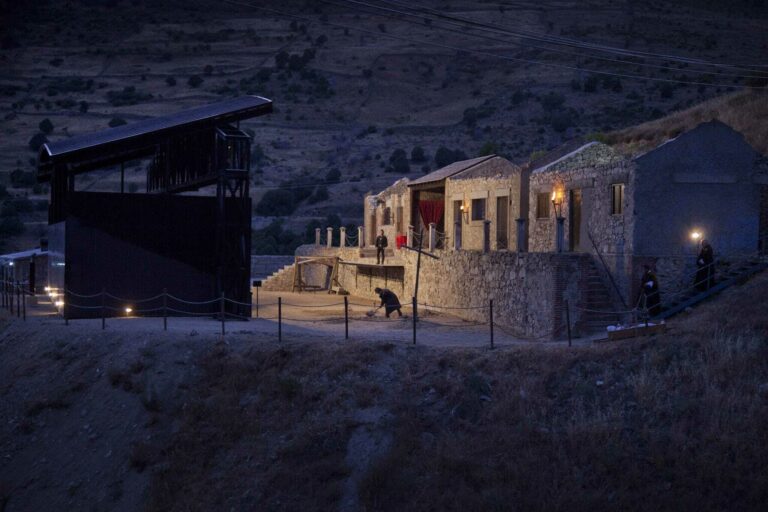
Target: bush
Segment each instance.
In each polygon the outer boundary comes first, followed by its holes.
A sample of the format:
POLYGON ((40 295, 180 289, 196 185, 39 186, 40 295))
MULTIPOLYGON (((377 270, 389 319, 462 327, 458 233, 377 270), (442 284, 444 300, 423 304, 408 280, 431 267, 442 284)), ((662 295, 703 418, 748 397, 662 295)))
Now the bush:
POLYGON ((265 254, 284 255, 293 254, 295 250, 301 243, 301 237, 294 233, 283 228, 283 224, 281 220, 275 220, 263 229, 254 230, 252 238, 252 244, 253 254, 265 254))
POLYGON ((444 167, 454 162, 462 160, 467 159, 466 155, 463 151, 459 150, 451 150, 441 145, 436 152, 434 159, 436 164, 438 168, 444 167))
POLYGON ((33 186, 36 182, 35 174, 32 172, 25 172, 22 170, 17 168, 9 174, 11 184, 15 187, 28 187, 33 186))
POLYGON ((598 82, 599 81, 598 76, 594 75, 590 75, 584 82, 583 89, 586 92, 595 92, 597 88, 598 82))
POLYGON ((293 194, 290 190, 278 189, 274 189, 268 191, 262 198, 257 205, 255 210, 258 215, 265 216, 282 216, 289 215, 294 212, 297 206, 297 201, 293 194))
POLYGON ((168 86, 171 87, 176 85, 177 83, 176 79, 172 76, 168 76, 165 81, 168 86))
POLYGON ((121 91, 109 91, 106 96, 111 105, 116 106, 124 106, 137 104, 143 101, 147 101, 153 98, 152 94, 140 92, 133 86, 127 86, 121 91))
POLYGON ((5 237, 16 236, 23 234, 25 228, 23 223, 18 216, 9 216, 0 218, 0 237, 5 238, 5 237))
POLYGON ((86 101, 80 101, 79 106, 79 112, 85 114, 83 113, 87 113, 89 109, 89 103, 86 101))
POLYGON ((276 68, 281 69, 285 68, 288 62, 289 58, 289 54, 285 51, 283 50, 278 53, 275 58, 276 68))
POLYGON ((47 135, 48 135, 53 132, 54 128, 53 124, 52 123, 49 118, 44 118, 39 124, 39 130, 43 133, 47 135))
POLYGON ((498 152, 498 146, 493 141, 488 141, 481 147, 478 156, 487 156, 495 154, 498 152))
POLYGON ((544 110, 551 111, 556 110, 563 106, 565 101, 565 97, 561 94, 554 92, 549 92, 540 98, 540 102, 544 110))
POLYGON ((423 147, 419 146, 415 146, 411 152, 411 160, 416 163, 418 163, 426 161, 426 157, 425 152, 423 147))
POLYGON ((4 199, 8 197, 10 195, 9 194, 5 186, 1 184, 0 185, 0 199, 4 199))
POLYGON ((118 117, 115 117, 111 118, 108 124, 109 127, 112 128, 123 125, 127 124, 127 122, 122 118, 118 117))
POLYGON ((213 72, 214 69, 212 65, 209 64, 205 66, 203 71, 204 75, 209 76, 210 76, 214 73, 213 72))
POLYGON ((312 204, 328 200, 329 196, 328 190, 326 186, 322 185, 317 187, 312 195, 308 198, 308 202, 312 204))
POLYGON ((405 150, 401 149, 396 149, 390 156, 389 160, 391 167, 391 171, 400 174, 410 173, 410 164, 406 154, 405 150))
POLYGON ((560 111, 552 114, 550 121, 552 128, 557 132, 562 132, 573 125, 573 119, 571 113, 566 111, 560 111))
POLYGON ((43 144, 47 143, 48 141, 47 137, 42 133, 37 133, 29 141, 28 145, 31 151, 37 152, 43 144))
POLYGON ((337 168, 333 168, 326 173, 325 179, 326 183, 337 183, 340 181, 341 177, 341 173, 337 168))
POLYGON ((196 88, 200 86, 204 81, 199 75, 192 75, 188 80, 187 84, 191 87, 196 88))

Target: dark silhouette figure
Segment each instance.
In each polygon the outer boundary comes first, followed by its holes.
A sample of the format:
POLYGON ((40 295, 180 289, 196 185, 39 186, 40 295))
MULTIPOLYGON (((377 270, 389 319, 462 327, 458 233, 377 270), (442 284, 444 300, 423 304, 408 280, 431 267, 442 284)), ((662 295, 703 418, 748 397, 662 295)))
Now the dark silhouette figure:
POLYGON ((714 255, 712 247, 707 240, 702 240, 701 247, 697 260, 697 271, 695 281, 695 285, 698 290, 703 292, 713 287, 715 283, 715 276, 714 255))
POLYGON ((656 316, 661 313, 660 294, 658 278, 649 265, 644 265, 645 272, 642 277, 641 287, 642 293, 645 297, 645 304, 650 316, 656 316))
POLYGON ((401 310, 401 305, 397 296, 393 292, 388 289, 375 288, 375 293, 377 293, 381 299, 381 306, 385 307, 386 317, 389 318, 392 312, 397 311, 399 317, 403 317, 401 310))
POLYGON ((375 246, 377 250, 377 264, 384 264, 385 254, 385 250, 388 245, 388 241, 386 236, 384 234, 384 230, 381 230, 380 235, 376 238, 375 242, 375 246))

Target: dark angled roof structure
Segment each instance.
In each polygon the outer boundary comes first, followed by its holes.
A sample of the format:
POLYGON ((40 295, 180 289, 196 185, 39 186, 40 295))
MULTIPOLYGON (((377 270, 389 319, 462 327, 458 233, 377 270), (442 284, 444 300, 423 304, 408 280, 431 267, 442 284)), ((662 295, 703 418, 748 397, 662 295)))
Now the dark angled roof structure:
POLYGON ((410 182, 407 186, 422 185, 440 181, 441 181, 458 173, 464 171, 485 161, 494 157, 496 155, 490 155, 472 159, 457 161, 410 182))
POLYGON ((97 132, 80 135, 64 140, 44 144, 40 149, 38 165, 38 181, 50 181, 54 167, 61 165, 67 166, 69 175, 80 173, 115 164, 125 160, 153 155, 159 143, 178 135, 205 130, 272 112, 272 100, 257 96, 243 96, 232 99, 116 127, 97 132))

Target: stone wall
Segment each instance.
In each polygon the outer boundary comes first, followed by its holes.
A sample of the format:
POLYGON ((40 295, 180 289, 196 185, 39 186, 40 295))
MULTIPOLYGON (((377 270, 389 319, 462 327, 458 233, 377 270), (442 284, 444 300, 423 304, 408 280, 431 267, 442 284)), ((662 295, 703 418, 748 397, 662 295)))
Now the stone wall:
MULTIPOLYGON (((447 311, 456 316, 471 321, 485 322, 488 318, 487 304, 494 299, 494 322, 520 337, 548 339, 555 330, 558 335, 564 335, 565 310, 564 305, 566 300, 572 305, 584 304, 586 297, 585 271, 589 256, 576 254, 492 252, 442 250, 436 252, 440 260, 423 257, 420 280, 419 302, 443 307, 480 309, 453 309, 447 311)), ((404 262, 403 275, 400 270, 341 265, 339 275, 342 286, 354 296, 373 301, 377 299, 374 287, 389 288, 399 296, 402 304, 410 304, 415 282, 416 253, 403 251, 401 258, 404 262)), ((347 262, 359 261, 359 251, 347 248, 328 248, 309 245, 300 247, 298 251, 303 255, 339 256, 347 262)), ((571 322, 578 323, 580 319, 578 310, 571 308, 571 322)))
MULTIPOLYGON (((446 247, 455 248, 456 230, 455 224, 456 214, 456 201, 462 201, 466 213, 461 216, 461 249, 483 251, 485 219, 490 221, 490 249, 517 250, 517 229, 516 220, 520 214, 520 170, 513 171, 509 170, 504 174, 487 176, 465 177, 461 174, 446 180, 446 190, 445 223, 448 240, 446 247), (506 247, 499 247, 497 232, 498 220, 497 197, 507 197, 507 212, 506 247), (484 220, 472 220, 472 199, 485 199, 486 205, 484 220)), ((508 161, 499 159, 512 166, 508 161)))
MULTIPOLYGON (((631 295, 634 271, 632 265, 634 218, 634 163, 606 144, 593 143, 546 166, 531 173, 529 197, 529 251, 534 252, 545 252, 554 251, 556 247, 556 224, 554 207, 549 203, 549 217, 537 218, 537 195, 542 192, 550 196, 553 190, 561 191, 564 225, 564 250, 592 254, 596 253, 589 236, 590 232, 622 296, 628 302, 631 295), (614 184, 624 184, 622 214, 612 214, 612 188, 614 184), (580 191, 582 200, 581 212, 582 218, 581 223, 571 229, 572 217, 571 212, 575 191, 580 191)), ((601 270, 606 271, 600 263, 601 270)))
POLYGON ((294 256, 276 255, 255 255, 251 257, 251 278, 254 279, 265 278, 278 271, 285 266, 294 263, 294 256))
POLYGON ((377 194, 372 194, 365 197, 364 210, 364 223, 365 245, 370 246, 374 244, 376 237, 382 229, 388 239, 389 245, 394 247, 397 235, 406 235, 411 218, 410 192, 408 188, 408 178, 402 178, 389 187, 377 194), (390 222, 385 224, 385 211, 388 207, 390 212, 390 222))

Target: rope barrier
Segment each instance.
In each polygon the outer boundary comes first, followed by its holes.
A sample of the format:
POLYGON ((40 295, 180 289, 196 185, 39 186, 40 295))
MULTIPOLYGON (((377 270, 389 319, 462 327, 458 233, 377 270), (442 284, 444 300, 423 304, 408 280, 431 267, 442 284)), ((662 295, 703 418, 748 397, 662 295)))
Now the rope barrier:
POLYGON ((121 302, 129 303, 133 304, 147 302, 155 300, 159 298, 163 297, 163 294, 159 294, 149 298, 141 299, 129 299, 118 297, 109 293, 108 291, 104 293, 105 296, 121 302))
POLYGON ((248 307, 252 307, 256 305, 252 303, 246 303, 233 300, 234 299, 225 298, 224 300, 227 302, 234 304, 240 305, 248 307))
POLYGON ((165 309, 170 312, 174 312, 176 313, 188 315, 203 316, 215 316, 219 314, 219 311, 201 312, 191 312, 179 310, 174 308, 168 307, 165 309))
POLYGON ((199 305, 212 304, 220 301, 222 299, 218 298, 206 301, 190 301, 178 298, 170 294, 166 294, 167 297, 175 300, 182 303, 189 304, 199 305))
POLYGON ((93 298, 100 297, 102 293, 98 293, 91 295, 84 295, 78 294, 70 290, 65 289, 64 292, 65 294, 74 296, 80 298, 93 298))
POLYGON ((343 302, 339 303, 328 304, 318 305, 301 305, 282 302, 282 305, 285 306, 296 307, 301 309, 306 308, 319 308, 337 306, 343 306, 344 304, 343 302))

